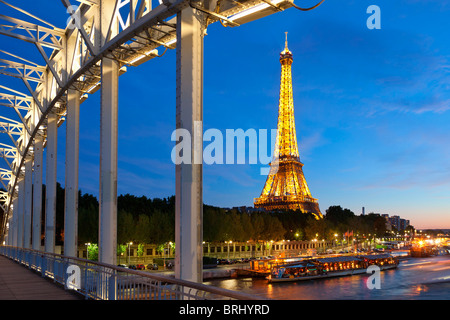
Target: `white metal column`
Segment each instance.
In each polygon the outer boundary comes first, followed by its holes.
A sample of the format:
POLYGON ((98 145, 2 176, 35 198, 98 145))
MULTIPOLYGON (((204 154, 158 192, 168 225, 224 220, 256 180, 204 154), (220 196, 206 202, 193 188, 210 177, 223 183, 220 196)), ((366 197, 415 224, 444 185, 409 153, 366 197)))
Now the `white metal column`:
POLYGON ((46 194, 45 217, 45 251, 55 253, 55 238, 56 216, 56 181, 57 159, 57 115, 53 112, 48 113, 47 136, 46 173, 46 194))
POLYGON ((203 265, 202 261, 203 217, 202 182, 202 159, 194 159, 200 150, 200 158, 203 147, 201 138, 197 137, 198 133, 202 134, 203 106, 203 34, 201 18, 202 14, 193 8, 189 7, 182 10, 177 16, 177 60, 176 79, 177 83, 176 110, 176 129, 187 129, 191 135, 192 150, 190 164, 176 164, 176 197, 175 236, 176 247, 175 252, 175 274, 176 278, 198 282, 202 282, 202 273, 203 265))
POLYGON ((31 248, 31 242, 32 208, 32 159, 28 157, 25 161, 25 175, 24 184, 25 188, 24 207, 24 240, 23 247, 27 249, 31 248))
POLYGON ((24 231, 24 209, 25 187, 25 182, 23 177, 19 178, 18 185, 19 185, 18 194, 18 206, 17 235, 17 247, 23 247, 24 231))
POLYGON ((79 120, 80 92, 73 90, 68 90, 66 128, 66 152, 65 175, 65 208, 64 231, 64 255, 69 256, 76 257, 77 253, 78 225, 78 182, 79 160, 79 120))
POLYGON ((100 152, 100 189, 99 248, 99 261, 116 265, 117 255, 117 168, 118 124, 118 62, 104 57, 102 64, 101 110, 101 129, 100 152))
POLYGON ((9 228, 9 241, 11 246, 17 246, 18 242, 18 197, 15 197, 13 201, 13 213, 12 220, 11 218, 12 223, 9 228))
MULTIPOLYGON (((101 91, 100 126, 100 169, 99 212, 99 261, 105 263, 116 265, 117 257, 117 158, 118 136, 118 87, 119 65, 117 61, 105 57, 102 59, 101 70, 101 91)), ((118 27, 117 20, 114 20, 116 0, 100 0, 100 30, 101 37, 100 46, 105 45, 108 40, 108 34, 112 39, 118 32, 118 27)))
POLYGON ((11 214, 8 218, 7 222, 8 224, 8 228, 6 236, 6 244, 10 246, 12 246, 12 241, 13 233, 12 229, 13 219, 12 220, 13 216, 11 214))
POLYGON ((33 219, 32 226, 33 224, 32 237, 32 249, 36 250, 40 250, 41 246, 41 230, 42 208, 43 201, 42 200, 42 192, 43 158, 43 137, 39 134, 35 136, 34 147, 34 167, 33 178, 33 219))

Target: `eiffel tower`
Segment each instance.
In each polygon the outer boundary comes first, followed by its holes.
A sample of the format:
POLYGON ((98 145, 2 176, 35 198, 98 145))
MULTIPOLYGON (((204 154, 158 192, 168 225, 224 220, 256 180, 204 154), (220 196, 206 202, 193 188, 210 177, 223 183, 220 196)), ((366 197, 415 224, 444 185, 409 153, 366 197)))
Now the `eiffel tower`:
POLYGON ((302 169, 303 165, 300 161, 296 135, 293 100, 291 66, 293 61, 292 52, 288 49, 287 32, 286 33, 285 49, 280 53, 281 73, 281 78, 277 135, 273 159, 270 165, 270 171, 260 197, 255 199, 254 204, 255 208, 263 208, 267 210, 299 210, 304 213, 309 212, 313 214, 318 219, 323 218, 318 205, 317 199, 312 197, 304 176, 302 169))

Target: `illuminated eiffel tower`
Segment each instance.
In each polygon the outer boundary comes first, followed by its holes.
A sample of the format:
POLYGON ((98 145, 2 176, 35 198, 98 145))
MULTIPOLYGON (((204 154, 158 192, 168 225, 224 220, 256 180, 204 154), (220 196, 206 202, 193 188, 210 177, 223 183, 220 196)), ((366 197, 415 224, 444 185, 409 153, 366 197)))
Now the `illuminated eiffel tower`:
POLYGON ((281 73, 281 78, 279 108, 277 132, 276 142, 273 159, 270 165, 270 171, 260 197, 255 199, 254 204, 255 208, 263 208, 267 210, 300 210, 305 213, 310 212, 314 214, 317 219, 323 218, 318 205, 317 199, 312 197, 306 182, 302 169, 303 165, 300 161, 296 135, 292 87, 292 82, 291 67, 293 60, 292 52, 288 49, 287 36, 287 31, 286 36, 285 49, 280 53, 281 73))

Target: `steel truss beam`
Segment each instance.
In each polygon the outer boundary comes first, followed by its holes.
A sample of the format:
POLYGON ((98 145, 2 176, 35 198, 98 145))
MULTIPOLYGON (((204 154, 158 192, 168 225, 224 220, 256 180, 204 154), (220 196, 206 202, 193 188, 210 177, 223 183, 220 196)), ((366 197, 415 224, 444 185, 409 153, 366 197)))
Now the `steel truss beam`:
POLYGON ((8 120, 11 122, 6 122, 0 121, 0 133, 5 133, 9 135, 19 135, 19 136, 23 135, 24 131, 24 126, 18 122, 4 117, 0 115, 0 119, 8 120))
POLYGON ((17 110, 22 110, 29 111, 31 107, 31 103, 34 99, 28 96, 21 96, 2 93, 0 91, 0 105, 13 108, 17 110))
POLYGON ((28 65, 24 63, 15 62, 3 59, 0 59, 0 74, 2 74, 22 79, 27 81, 31 81, 35 82, 40 83, 44 82, 45 80, 43 76, 46 71, 46 68, 42 66, 36 66, 28 65))
POLYGON ((0 157, 10 159, 15 159, 18 153, 17 154, 17 149, 15 148, 2 143, 0 143, 0 157))
POLYGON ((0 14, 0 23, 3 22, 0 26, 0 34, 12 37, 53 49, 62 50, 63 46, 62 40, 64 37, 64 30, 60 29, 52 29, 10 17, 0 14), (5 22, 10 24, 2 24, 5 22))
POLYGON ((8 202, 9 204, 9 195, 7 191, 0 191, 0 207, 6 214, 7 207, 8 202))
POLYGON ((17 149, 17 148, 6 145, 7 144, 0 143, 0 157, 4 159, 8 166, 11 170, 15 170, 14 160, 18 161, 17 160, 20 154, 17 149), (12 163, 9 159, 13 159, 12 163))
POLYGON ((3 168, 0 168, 0 181, 4 188, 9 192, 10 187, 9 187, 12 180, 14 176, 12 172, 12 170, 8 170, 3 168), (5 184, 5 182, 8 182, 8 184, 5 184))

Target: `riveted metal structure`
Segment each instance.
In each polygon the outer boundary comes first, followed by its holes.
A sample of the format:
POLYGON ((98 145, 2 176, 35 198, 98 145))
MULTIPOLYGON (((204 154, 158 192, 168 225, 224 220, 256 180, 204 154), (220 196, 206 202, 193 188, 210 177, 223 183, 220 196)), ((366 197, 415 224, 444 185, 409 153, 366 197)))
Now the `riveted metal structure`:
MULTIPOLYGON (((208 25, 218 22, 225 26, 236 26, 295 6, 292 0, 163 0, 157 1, 143 0, 61 0, 68 13, 68 25, 60 28, 4 0, 0 0, 0 5, 29 16, 27 21, 0 14, 0 35, 22 40, 35 47, 45 62, 43 66, 19 57, 18 52, 7 52, 4 40, 0 46, 0 74, 20 79, 24 83, 25 94, 0 84, 0 107, 14 108, 18 119, 0 118, 0 132, 10 136, 11 144, 0 146, 0 156, 5 160, 6 168, 0 170, 0 182, 6 191, 0 193, 0 206, 4 213, 1 223, 1 243, 15 247, 39 249, 41 232, 43 166, 46 174, 45 207, 45 252, 53 253, 55 249, 56 174, 57 162, 58 127, 66 120, 66 131, 64 254, 73 257, 77 245, 79 128, 80 124, 79 108, 82 103, 97 91, 101 91, 100 144, 99 227, 99 259, 101 263, 116 265, 117 195, 117 140, 119 77, 131 67, 136 67, 150 59, 161 57, 167 49, 177 49, 177 81, 176 120, 177 128, 184 128, 193 133, 194 122, 202 121, 203 69, 203 41, 208 25), (46 147, 46 160, 42 157, 46 147)), ((187 280, 201 281, 202 207, 202 165, 181 165, 176 166, 176 277, 187 280)))
POLYGON ((286 32, 286 40, 285 49, 280 53, 281 73, 281 77, 279 107, 277 134, 273 160, 270 165, 270 170, 260 197, 254 200, 254 204, 256 208, 263 208, 267 210, 298 210, 313 213, 317 219, 322 218, 317 199, 313 198, 309 189, 302 169, 303 165, 300 161, 295 126, 294 109, 292 85, 292 75, 291 68, 293 60, 292 52, 288 49, 287 36, 286 32))

